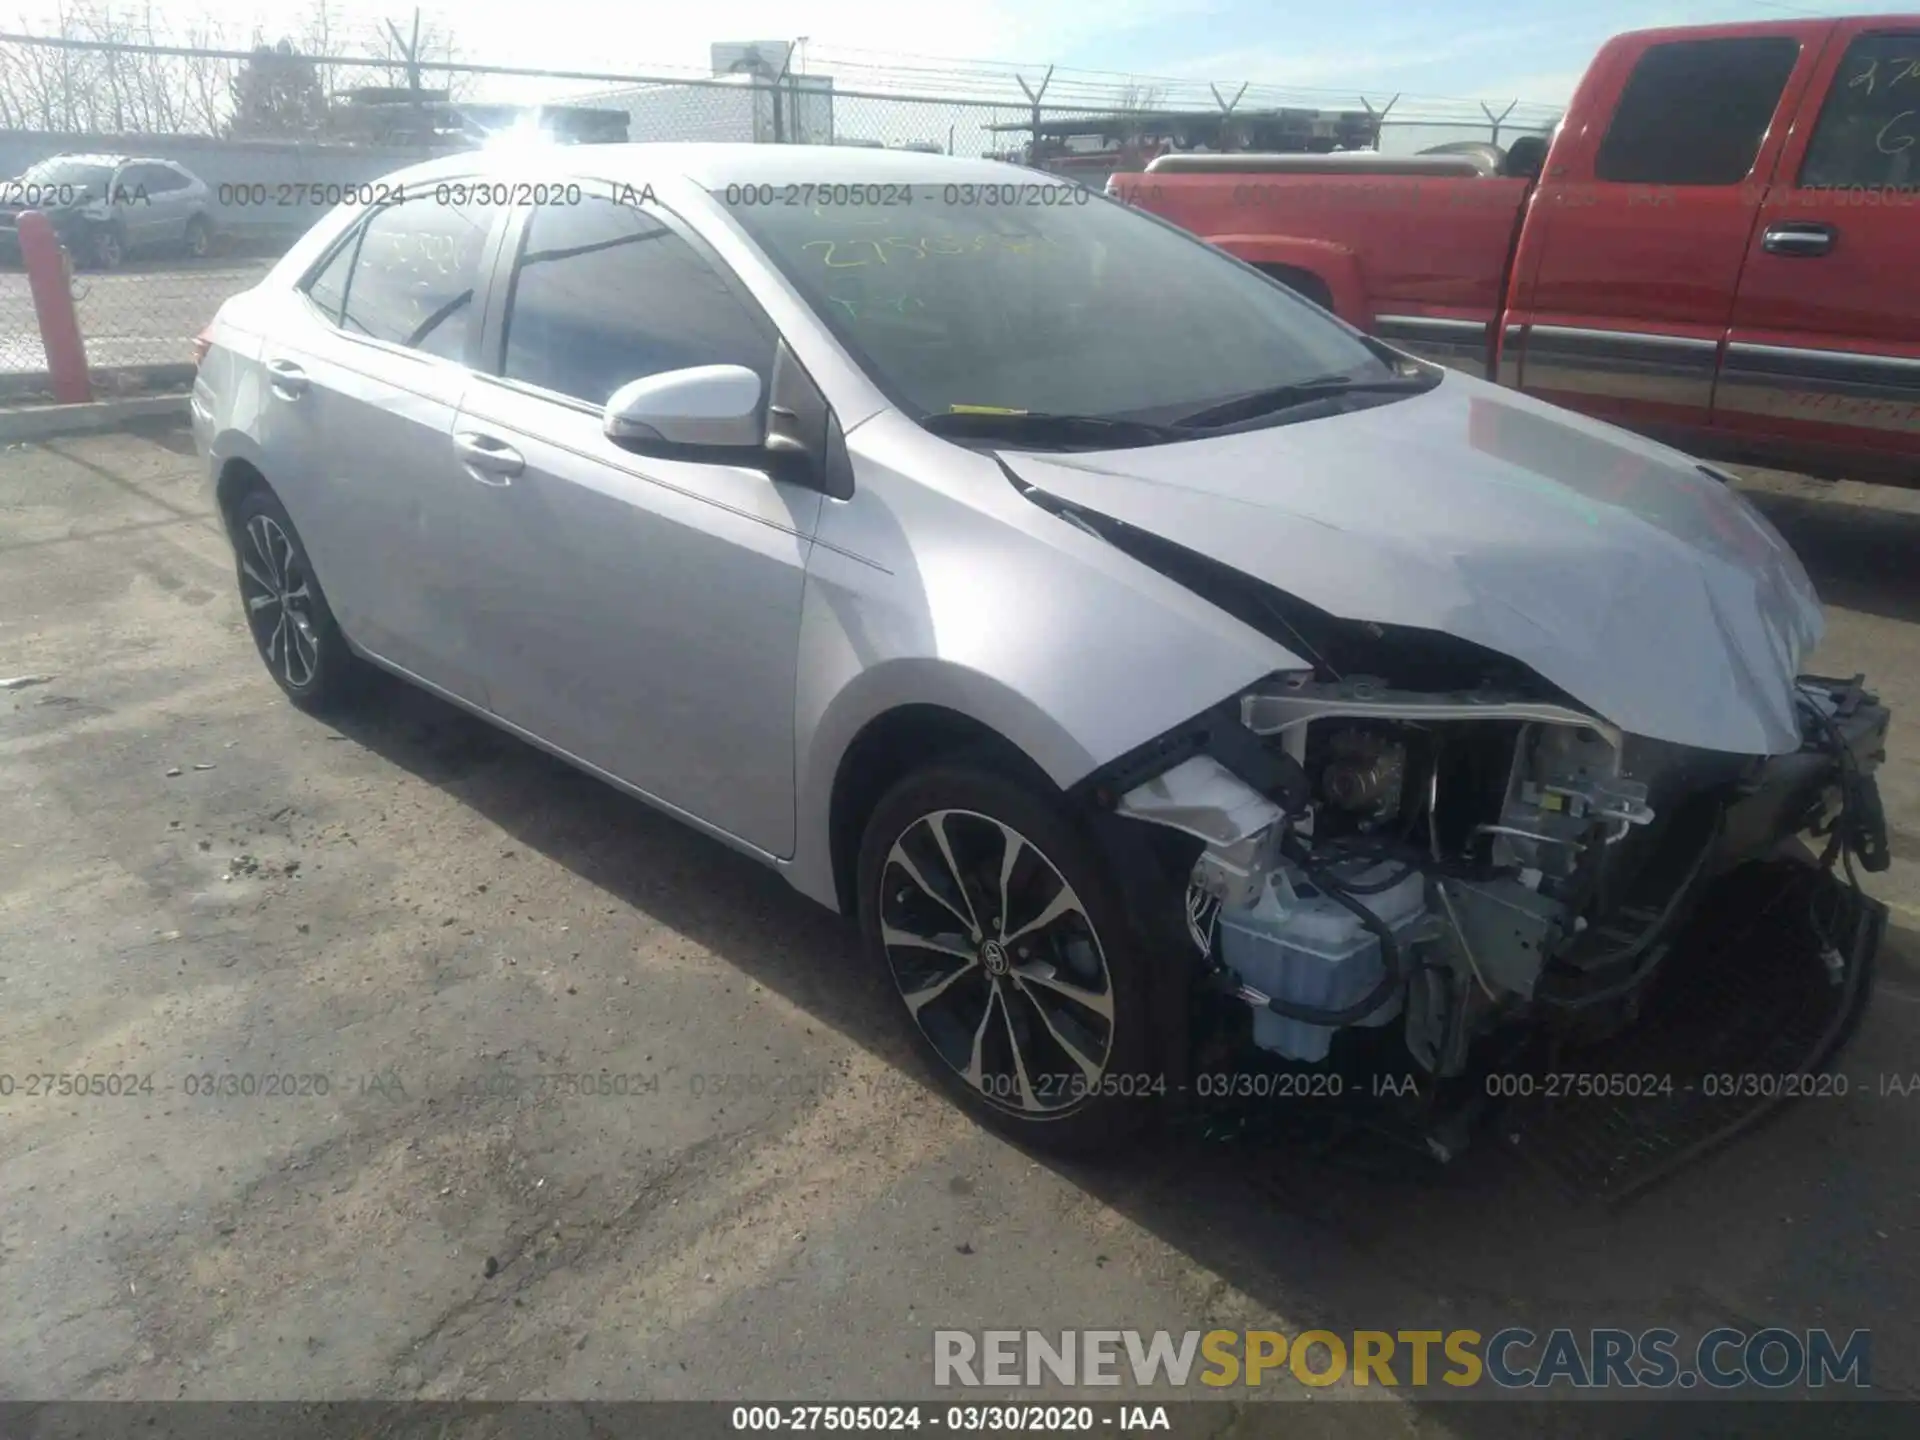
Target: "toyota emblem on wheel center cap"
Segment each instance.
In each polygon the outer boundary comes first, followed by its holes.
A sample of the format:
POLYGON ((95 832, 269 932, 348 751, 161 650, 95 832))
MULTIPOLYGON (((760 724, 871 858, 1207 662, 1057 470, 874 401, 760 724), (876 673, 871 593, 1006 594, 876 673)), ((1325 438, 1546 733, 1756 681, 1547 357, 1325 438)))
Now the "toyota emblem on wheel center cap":
POLYGON ((1009 973, 1011 966, 1004 946, 998 940, 988 940, 981 946, 981 961, 990 976, 999 977, 1009 973))

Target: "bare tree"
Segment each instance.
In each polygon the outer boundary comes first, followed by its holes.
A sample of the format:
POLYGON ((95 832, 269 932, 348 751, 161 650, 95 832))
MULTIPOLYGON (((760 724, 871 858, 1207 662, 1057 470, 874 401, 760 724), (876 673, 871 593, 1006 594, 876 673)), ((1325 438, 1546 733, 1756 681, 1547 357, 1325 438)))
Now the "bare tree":
POLYGON ((416 9, 408 26, 389 21, 381 30, 377 46, 377 62, 386 68, 390 85, 427 89, 447 89, 450 99, 460 99, 470 92, 473 77, 444 71, 426 71, 414 68, 422 64, 450 64, 458 62, 458 50, 452 32, 431 20, 424 19, 416 9))
MULTIPOLYGON (((158 55, 131 49, 86 50, 14 41, 0 46, 0 128, 67 133, 94 132, 215 135, 226 133, 236 114, 236 85, 248 63, 217 54, 158 55)), ((52 39, 141 46, 172 45, 204 52, 236 49, 235 40, 209 15, 187 23, 166 23, 166 0, 58 0, 52 16, 17 17, 12 29, 52 39)), ((331 55, 342 39, 336 0, 311 0, 305 19, 283 37, 292 53, 301 57, 331 55)), ((452 63, 457 52, 450 30, 429 21, 408 36, 415 61, 452 63)), ((407 54, 385 34, 365 62, 369 74, 406 64, 407 54)), ((322 110, 342 78, 335 66, 312 65, 322 110)), ((303 97, 296 108, 308 116, 315 110, 313 88, 302 73, 295 87, 303 97)), ((457 97, 468 88, 468 76, 446 85, 457 97)), ((253 36, 248 48, 267 43, 264 37, 253 36)))
POLYGON ((1144 132, 1143 123, 1140 117, 1159 108, 1163 100, 1164 92, 1162 87, 1130 81, 1120 91, 1114 107, 1121 117, 1117 139, 1126 144, 1138 143, 1144 132))
POLYGON ((236 137, 310 137, 323 132, 327 121, 328 98, 321 87, 318 72, 310 58, 299 53, 288 40, 283 39, 272 45, 257 43, 251 56, 239 66, 231 85, 233 111, 225 134, 236 137))

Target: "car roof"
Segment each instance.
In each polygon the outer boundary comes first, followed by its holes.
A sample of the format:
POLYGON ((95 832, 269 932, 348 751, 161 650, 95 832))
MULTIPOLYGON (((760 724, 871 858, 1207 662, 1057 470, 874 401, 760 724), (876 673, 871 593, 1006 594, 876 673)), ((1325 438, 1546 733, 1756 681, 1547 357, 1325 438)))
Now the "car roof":
POLYGON ((524 171, 551 173, 556 164, 569 172, 585 171, 640 186, 650 180, 683 179, 710 190, 733 184, 842 184, 1009 183, 1040 178, 1055 184, 1075 184, 999 161, 852 146, 785 145, 742 142, 648 142, 644 143, 560 145, 460 152, 431 160, 397 174, 416 180, 497 171, 504 175, 524 171))
POLYGON ((163 156, 81 152, 55 154, 35 163, 42 164, 54 161, 66 161, 94 164, 106 167, 116 167, 131 164, 162 164, 178 170, 186 171, 186 167, 179 162, 163 156))

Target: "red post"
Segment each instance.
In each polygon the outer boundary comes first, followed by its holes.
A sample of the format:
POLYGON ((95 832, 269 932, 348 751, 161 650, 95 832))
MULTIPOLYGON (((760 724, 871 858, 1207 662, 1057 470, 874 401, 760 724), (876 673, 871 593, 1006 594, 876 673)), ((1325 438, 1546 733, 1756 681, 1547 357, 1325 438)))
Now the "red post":
POLYGON ((28 210, 17 217, 19 243, 36 310, 56 400, 60 403, 83 403, 91 400, 91 383, 72 294, 67 257, 44 213, 28 210))

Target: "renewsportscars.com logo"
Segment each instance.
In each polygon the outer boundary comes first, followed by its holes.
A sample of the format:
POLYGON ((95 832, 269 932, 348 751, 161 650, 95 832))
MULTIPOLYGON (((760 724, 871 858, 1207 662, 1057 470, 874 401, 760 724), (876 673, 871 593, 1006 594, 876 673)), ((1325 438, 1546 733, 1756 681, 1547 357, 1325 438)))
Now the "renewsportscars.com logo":
POLYGON ((939 1330, 933 1332, 934 1384, 941 1387, 1095 1386, 1251 1387, 1290 1381, 1319 1388, 1346 1381, 1357 1386, 1529 1389, 1712 1389, 1871 1386, 1871 1333, 1854 1329, 1841 1340, 1827 1330, 1713 1328, 1688 1345, 1671 1329, 1556 1328, 1543 1333, 1510 1326, 1485 1334, 1476 1330, 1309 1330, 1290 1336, 1283 1331, 939 1330))

